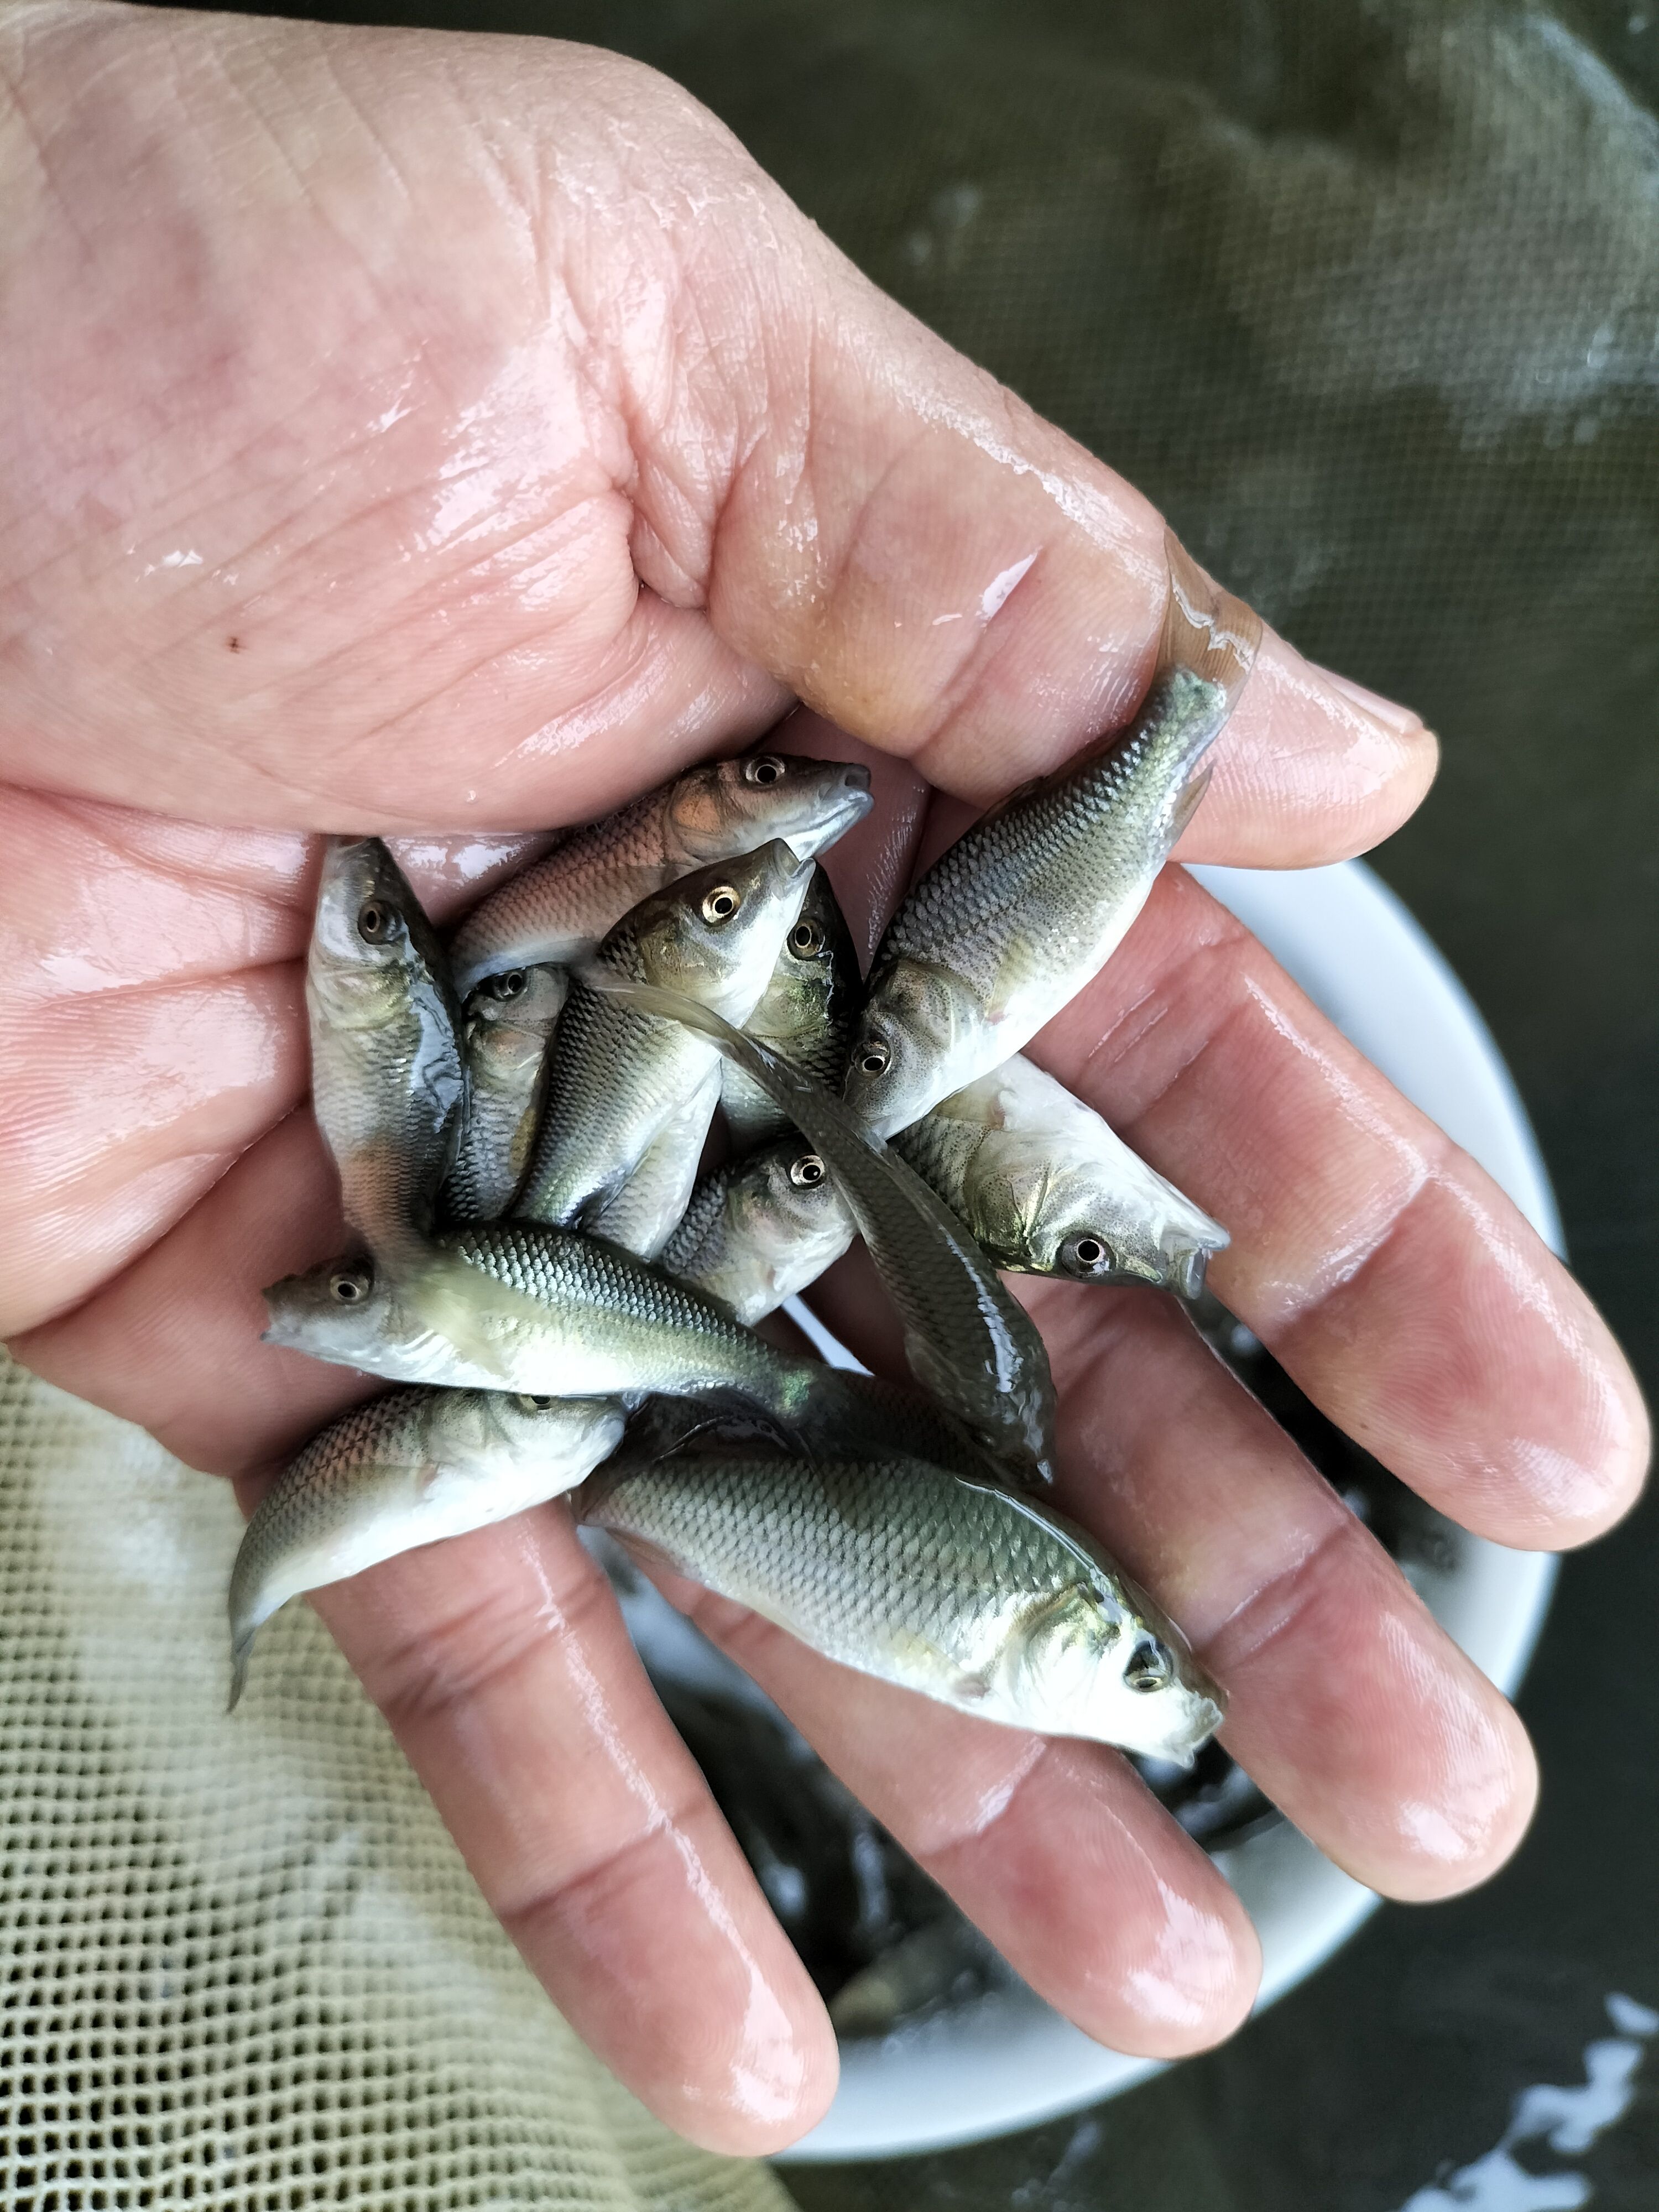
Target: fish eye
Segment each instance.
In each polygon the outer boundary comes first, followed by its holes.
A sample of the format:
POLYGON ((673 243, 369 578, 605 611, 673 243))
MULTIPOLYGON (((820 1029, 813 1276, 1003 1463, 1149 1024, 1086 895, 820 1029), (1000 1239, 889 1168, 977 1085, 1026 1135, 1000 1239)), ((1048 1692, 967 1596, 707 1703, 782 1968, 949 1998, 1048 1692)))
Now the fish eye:
POLYGON ((392 941, 398 933, 400 925, 395 909, 384 902, 371 898, 360 908, 356 919, 358 934, 367 944, 378 945, 392 941))
POLYGON ((797 957, 805 959, 815 957, 824 947, 825 935, 822 927, 814 921, 804 919, 797 922, 789 933, 787 942, 790 951, 797 957))
POLYGON ((1127 1686, 1139 1692, 1150 1692, 1163 1686, 1170 1678, 1172 1671, 1170 1656, 1165 1649, 1157 1639, 1147 1638, 1138 1643, 1130 1655, 1123 1676, 1127 1686))
POLYGON ((520 1394, 516 1395, 515 1401, 520 1410, 527 1413, 549 1410, 556 1401, 553 1395, 538 1394, 520 1394))
POLYGON ((360 1303, 368 1297, 373 1286, 373 1272, 365 1266, 352 1268, 337 1270, 331 1274, 328 1286, 331 1297, 337 1304, 349 1306, 360 1303))
POLYGON ((743 775, 744 781, 754 786, 770 787, 781 781, 787 772, 784 762, 776 757, 763 755, 746 759, 743 765, 743 775))
POLYGON ((741 896, 737 889, 730 885, 720 885, 708 892, 702 900, 701 911, 705 920, 714 926, 723 923, 738 912, 741 904, 741 896))
POLYGON ((491 978, 487 987, 490 995, 498 1001, 510 1001, 522 995, 527 988, 527 976, 524 969, 512 969, 491 978))
POLYGON ((1115 1255, 1110 1245, 1103 1238, 1091 1233, 1085 1232, 1068 1239, 1062 1244, 1059 1255, 1060 1265, 1065 1272, 1075 1277, 1090 1279, 1110 1273, 1115 1265, 1115 1255))
POLYGON ((877 1076, 885 1072, 891 1061, 891 1048, 884 1040, 877 1037, 870 1040, 865 1046, 859 1057, 858 1065, 862 1073, 870 1076, 877 1076))
POLYGON ((789 1166, 788 1174, 792 1184, 801 1188, 813 1188, 823 1182, 826 1174, 825 1164, 820 1156, 810 1152, 796 1158, 789 1166))

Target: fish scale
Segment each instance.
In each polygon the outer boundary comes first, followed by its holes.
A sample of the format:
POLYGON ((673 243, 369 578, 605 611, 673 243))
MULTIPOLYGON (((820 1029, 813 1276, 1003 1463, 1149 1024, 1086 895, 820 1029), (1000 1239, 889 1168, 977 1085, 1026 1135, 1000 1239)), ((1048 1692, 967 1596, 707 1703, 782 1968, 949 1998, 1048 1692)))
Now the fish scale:
MULTIPOLYGON (((851 1033, 861 1004, 860 975, 854 944, 826 871, 819 863, 814 867, 796 926, 810 925, 819 933, 817 949, 805 952, 796 947, 793 930, 786 939, 771 979, 760 1000, 742 1026, 823 1086, 838 1090, 851 1033)), ((734 1150, 746 1154, 789 1128, 788 1118, 750 1078, 728 1061, 721 1069, 721 1102, 734 1150)))
POLYGON ((547 1366, 533 1376, 521 1368, 513 1379, 514 1387, 554 1390, 562 1389, 556 1344, 562 1339, 576 1356, 581 1337, 604 1338, 603 1354, 616 1362, 638 1361, 637 1373, 607 1382, 604 1387, 696 1395, 729 1389, 791 1422, 835 1388, 833 1370, 778 1351, 691 1291, 629 1255, 597 1240, 526 1224, 503 1223, 459 1229, 439 1239, 437 1247, 544 1309, 550 1347, 547 1366))
POLYGON ((1018 1051, 1097 975, 1133 923, 1208 781, 1203 757, 1223 728, 1254 665, 1260 622, 1209 581, 1170 541, 1171 589, 1158 667, 1128 731, 1101 740, 1048 777, 1027 784, 975 824, 920 878, 890 921, 872 963, 869 994, 848 1065, 844 1096, 857 1116, 878 1135, 890 1136, 1018 1051))
POLYGON ((1165 1755, 1188 1759, 1222 1718, 1218 1695, 1166 1616, 1079 1530, 999 1488, 908 1460, 800 1462, 752 1458, 679 1460, 637 1470, 614 1461, 597 1472, 576 1498, 580 1516, 793 1633, 823 1656, 994 1720, 1156 1747, 1165 1755), (1154 1641, 1163 1650, 1167 1677, 1152 1691, 1112 1690, 1113 1680, 1154 1641), (1045 1651, 1064 1608, 1073 1609, 1067 1668, 1045 1666, 1045 1651), (1079 1663, 1076 1644, 1093 1623, 1093 1642, 1079 1663))
POLYGON ((1173 669, 1152 686, 1133 729, 1093 758, 1068 763, 1061 779, 1030 789, 970 830, 932 867, 893 919, 876 957, 872 989, 893 957, 938 958, 945 946, 952 969, 988 988, 1010 956, 1000 924, 1013 921, 1031 941, 1032 962, 1051 960, 1058 949, 1048 933, 1059 927, 1066 942, 1088 933, 1072 923, 1077 873, 1142 869, 1149 848, 1172 843, 1176 811, 1194 763, 1217 732, 1229 704, 1226 688, 1184 669, 1173 669))
POLYGON ((809 860, 867 813, 872 803, 866 768, 792 757, 750 756, 704 764, 642 794, 605 818, 568 834, 556 851, 493 891, 460 924, 451 947, 457 989, 465 994, 489 973, 538 962, 575 963, 588 956, 617 921, 641 901, 707 864, 739 856, 779 837, 809 860))
POLYGON ((715 1107, 719 1087, 710 1083, 702 1124, 685 1120, 680 1110, 718 1070, 718 1056, 706 1041, 678 1026, 641 1015, 591 988, 593 980, 608 975, 636 981, 666 980, 740 1022, 751 1013, 772 975, 786 935, 797 919, 811 872, 785 842, 774 840, 747 854, 693 872, 640 905, 609 932, 592 963, 573 979, 549 1076, 542 1129, 520 1212, 558 1227, 593 1220, 636 1170, 671 1118, 679 1121, 688 1188, 715 1107), (714 900, 727 901, 725 915, 710 914, 714 900))
POLYGON ((623 1409, 617 1400, 541 1402, 476 1390, 398 1389, 347 1412, 314 1437, 267 1489, 243 1534, 228 1595, 233 1652, 232 1706, 240 1696, 255 1632, 288 1599, 365 1570, 410 1548, 496 1522, 571 1488, 614 1448, 623 1432, 623 1409))
POLYGON ((437 1189, 452 1163, 464 1106, 465 1084, 455 1006, 441 947, 408 882, 383 841, 335 839, 326 848, 307 969, 306 994, 312 1055, 313 1111, 340 1175, 344 1216, 387 1265, 405 1264, 432 1224, 437 1189), (384 933, 365 939, 362 917, 376 909, 384 933))

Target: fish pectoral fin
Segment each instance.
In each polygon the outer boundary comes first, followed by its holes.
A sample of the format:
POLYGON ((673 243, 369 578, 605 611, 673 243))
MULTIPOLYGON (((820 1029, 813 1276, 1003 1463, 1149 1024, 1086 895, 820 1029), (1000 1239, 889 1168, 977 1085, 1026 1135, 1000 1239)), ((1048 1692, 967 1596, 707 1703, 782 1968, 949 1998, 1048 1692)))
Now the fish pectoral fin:
POLYGON ((888 1640, 889 1653, 901 1680, 927 1680, 935 1695, 941 1692, 948 1698, 968 1706, 981 1703, 991 1694, 990 1665, 976 1669, 964 1667, 960 1660, 914 1629, 894 1633, 888 1640))
POLYGON ((425 1329, 445 1339, 468 1362, 505 1383, 511 1376, 501 1349, 483 1328, 463 1285, 443 1269, 429 1269, 405 1280, 400 1288, 404 1304, 425 1329))
POLYGON ((1206 764, 1200 767, 1192 776, 1175 801, 1171 818, 1173 840, 1179 837, 1190 822, 1206 793, 1212 775, 1212 766, 1206 764))

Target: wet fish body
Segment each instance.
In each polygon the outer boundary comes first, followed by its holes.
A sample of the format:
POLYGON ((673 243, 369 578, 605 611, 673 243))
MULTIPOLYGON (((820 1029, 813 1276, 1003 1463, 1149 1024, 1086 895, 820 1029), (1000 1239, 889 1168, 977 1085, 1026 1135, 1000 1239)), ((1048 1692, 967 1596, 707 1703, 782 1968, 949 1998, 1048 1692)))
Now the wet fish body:
POLYGON ((354 1575, 410 1549, 499 1522, 574 1487, 614 1449, 623 1435, 625 1416, 620 1402, 599 1399, 556 1402, 477 1390, 400 1389, 349 1412, 321 1431, 273 1482, 247 1523, 232 1572, 228 1603, 233 1656, 232 1707, 241 1692, 257 1628, 292 1597, 354 1575))
MULTIPOLYGON (((838 1089, 862 993, 856 951, 826 871, 815 866, 799 917, 788 933, 763 997, 741 1027, 827 1089, 838 1089)), ((788 1129, 787 1118, 754 1080, 728 1061, 721 1068, 721 1103, 734 1152, 745 1153, 788 1129)))
POLYGON ((633 1174, 589 1222, 589 1233, 611 1241, 644 1261, 655 1261, 680 1225, 694 1191, 697 1166, 720 1097, 720 1073, 712 1068, 683 1105, 670 1115, 647 1148, 633 1174))
POLYGON ((617 980, 606 988, 640 1010, 669 1013, 708 1036, 786 1109, 833 1177, 899 1313, 911 1370, 1012 1479, 1023 1482, 1051 1482, 1054 1396, 1047 1353, 1035 1325, 1002 1284, 994 1267, 948 1206, 891 1149, 858 1127, 842 1102, 708 1010, 673 994, 617 980))
POLYGON ((1226 1231, 1135 1154, 1097 1113, 1033 1063, 1018 1055, 939 1104, 890 1141, 894 1149, 945 1200, 999 1268, 1098 1283, 1139 1282, 1197 1297, 1209 1258, 1230 1242, 1226 1231))
MULTIPOLYGON (((592 1222, 621 1189, 672 1118, 690 1155, 687 1182, 694 1175, 708 1123, 695 1127, 682 1112, 718 1071, 719 1054, 702 1035, 637 1011, 595 988, 608 976, 672 988, 738 1023, 748 1018, 767 987, 784 939, 798 918, 811 868, 781 841, 694 872, 645 901, 617 923, 573 981, 550 1075, 541 1133, 520 1212, 555 1227, 592 1222)), ((718 1091, 709 1091, 709 1119, 718 1091)))
POLYGON ((458 1015, 443 951, 414 893, 383 842, 331 839, 325 851, 307 973, 313 1104, 318 1123, 339 1173, 345 1217, 386 1266, 407 1263, 432 1224, 437 1193, 455 1152, 465 1095, 458 1015))
POLYGON ((464 1010, 462 1040, 467 1074, 467 1102, 457 1155, 444 1190, 445 1209, 452 1221, 491 1220, 508 1212, 529 1169, 544 1086, 548 1052, 568 988, 568 971, 555 965, 506 970, 486 979, 474 990, 464 1010))
POLYGON ((702 765, 635 799, 605 818, 573 833, 551 854, 485 898, 456 930, 451 953, 457 990, 469 994, 483 977, 501 969, 550 962, 569 967, 591 956, 612 927, 640 902, 698 868, 747 854, 775 838, 784 840, 803 860, 813 858, 867 813, 872 803, 867 769, 762 752, 702 765))
POLYGON ((1253 667, 1261 623, 1239 603, 1217 590, 1170 540, 1171 592, 1158 670, 1128 730, 1012 796, 969 830, 919 881, 892 918, 872 963, 868 1000, 849 1058, 844 1093, 855 1115, 877 1134, 890 1136, 1015 1054, 1094 978, 1128 929, 1207 785, 1206 760, 1253 667))
POLYGON ((822 1160, 805 1139, 793 1132, 713 1172, 698 1183, 678 1224, 659 1254, 663 1270, 720 1305, 750 1327, 812 1283, 851 1244, 857 1225, 822 1160))
POLYGON ((264 1292, 270 1322, 266 1339, 392 1381, 563 1396, 728 1395, 753 1403, 793 1426, 823 1391, 831 1370, 778 1352, 696 1295, 618 1249, 592 1238, 520 1221, 460 1227, 434 1239, 423 1281, 392 1282, 364 1261, 344 1260, 284 1280, 264 1292))
POLYGON ((599 1470, 577 1499, 582 1516, 719 1594, 746 1605, 829 1657, 988 1720, 1049 1734, 1084 1736, 1187 1764, 1222 1721, 1222 1698, 1169 1619, 1085 1534, 1024 1498, 910 1461, 821 1462, 690 1459, 641 1472, 599 1470))

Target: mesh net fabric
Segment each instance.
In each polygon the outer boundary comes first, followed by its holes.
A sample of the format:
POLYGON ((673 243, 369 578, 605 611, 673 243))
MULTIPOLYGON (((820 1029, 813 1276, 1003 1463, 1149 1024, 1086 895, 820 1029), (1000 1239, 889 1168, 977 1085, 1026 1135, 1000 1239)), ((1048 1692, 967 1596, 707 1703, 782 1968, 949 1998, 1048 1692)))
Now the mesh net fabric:
POLYGON ((190 2203, 252 2212, 325 2203, 450 2212, 775 2212, 786 2201, 764 2168, 698 2153, 659 2126, 591 2057, 547 2002, 488 1912, 429 1803, 314 1616, 295 1605, 268 1626, 244 1708, 228 1718, 222 1591, 240 1524, 228 1486, 187 1471, 139 1431, 37 1382, 0 1357, 0 1771, 6 1829, 0 1884, 6 1979, 0 2026, 0 2201, 9 2212, 76 2212, 190 2203))

